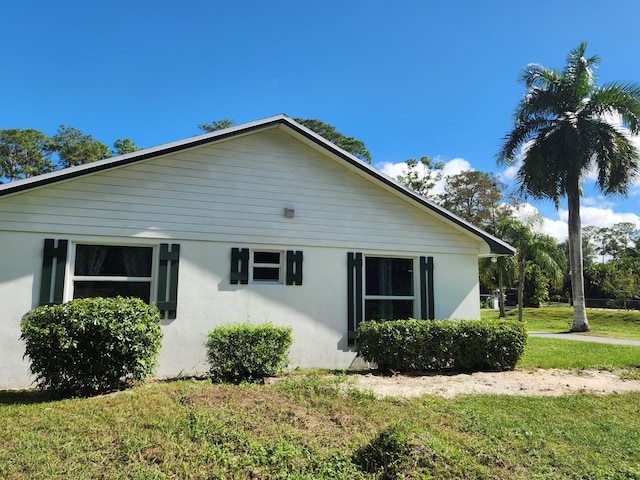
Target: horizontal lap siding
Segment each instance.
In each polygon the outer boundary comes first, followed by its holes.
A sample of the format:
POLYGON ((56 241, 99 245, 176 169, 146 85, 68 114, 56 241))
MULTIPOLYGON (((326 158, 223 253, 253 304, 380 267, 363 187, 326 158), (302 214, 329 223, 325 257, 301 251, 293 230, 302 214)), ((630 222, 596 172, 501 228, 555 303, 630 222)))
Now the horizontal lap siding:
POLYGON ((414 251, 426 250, 462 253, 477 253, 478 243, 426 213, 278 130, 271 130, 211 145, 185 151, 35 190, 0 200, 0 228, 7 230, 79 234, 179 238, 184 239, 327 246, 414 251), (295 218, 287 220, 282 213, 286 206, 295 207, 295 218))

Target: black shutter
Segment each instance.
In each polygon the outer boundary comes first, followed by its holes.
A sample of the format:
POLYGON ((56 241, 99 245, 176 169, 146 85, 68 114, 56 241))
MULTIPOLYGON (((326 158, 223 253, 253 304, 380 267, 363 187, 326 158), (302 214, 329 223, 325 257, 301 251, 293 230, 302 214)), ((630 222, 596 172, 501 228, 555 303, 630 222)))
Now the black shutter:
POLYGON ((302 285, 302 271, 303 251, 292 251, 290 250, 286 252, 286 285, 302 285))
POLYGON ((363 297, 362 274, 362 253, 358 253, 348 252, 348 318, 348 345, 355 345, 355 333, 357 328, 363 317, 363 310, 362 301, 363 297))
POLYGON ((420 276, 421 318, 433 320, 435 318, 434 297, 434 266, 433 257, 428 257, 420 256, 420 276))
POLYGON ((231 263, 231 267, 230 284, 248 284, 249 276, 249 249, 232 248, 231 263))
POLYGON ((180 244, 160 244, 158 284, 156 305, 161 312, 163 318, 175 319, 177 314, 178 269, 179 265, 180 244))
POLYGON ((44 246, 39 306, 63 303, 64 283, 64 279, 68 246, 68 240, 57 240, 57 244, 55 239, 45 239, 44 246))

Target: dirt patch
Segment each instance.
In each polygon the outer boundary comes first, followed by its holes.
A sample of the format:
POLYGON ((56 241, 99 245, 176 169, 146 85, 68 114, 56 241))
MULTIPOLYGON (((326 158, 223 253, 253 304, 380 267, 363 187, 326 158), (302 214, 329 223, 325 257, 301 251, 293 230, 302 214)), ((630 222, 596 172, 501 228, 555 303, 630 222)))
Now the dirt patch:
POLYGON ((339 425, 330 422, 318 413, 314 413, 287 397, 271 390, 253 389, 247 390, 240 387, 235 388, 227 386, 213 385, 209 388, 199 393, 187 396, 182 402, 186 404, 214 408, 227 407, 236 414, 243 412, 247 417, 257 415, 266 420, 270 420, 264 424, 283 423, 302 432, 308 431, 325 430, 333 428, 338 429, 339 425))
POLYGON ((354 387, 370 391, 378 397, 394 396, 401 397, 412 397, 429 394, 450 398, 463 394, 483 394, 560 396, 560 395, 581 393, 604 394, 640 391, 640 380, 624 380, 614 373, 602 370, 572 370, 541 369, 537 370, 520 370, 501 372, 479 372, 471 374, 435 374, 383 376, 370 373, 353 376, 354 387))

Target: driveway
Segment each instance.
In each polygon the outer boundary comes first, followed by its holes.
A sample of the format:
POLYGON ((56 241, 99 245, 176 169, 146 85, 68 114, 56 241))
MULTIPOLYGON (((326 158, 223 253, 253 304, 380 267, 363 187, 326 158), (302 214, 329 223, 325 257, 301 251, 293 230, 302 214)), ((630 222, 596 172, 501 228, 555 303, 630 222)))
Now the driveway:
POLYGON ((627 345, 640 346, 640 340, 633 340, 601 337, 577 334, 567 333, 537 332, 529 332, 529 336, 536 337, 551 338, 556 339, 571 340, 591 342, 611 344, 627 345))

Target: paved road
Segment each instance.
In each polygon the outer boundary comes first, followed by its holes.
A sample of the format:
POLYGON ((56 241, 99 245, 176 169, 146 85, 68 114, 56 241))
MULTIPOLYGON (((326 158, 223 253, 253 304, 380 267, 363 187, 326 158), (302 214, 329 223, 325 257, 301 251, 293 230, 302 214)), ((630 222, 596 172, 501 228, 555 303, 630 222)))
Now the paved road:
POLYGON ((612 344, 627 345, 640 346, 640 340, 632 340, 601 337, 576 334, 566 333, 538 332, 529 332, 529 336, 536 337, 552 338, 556 339, 571 340, 592 342, 612 344))

